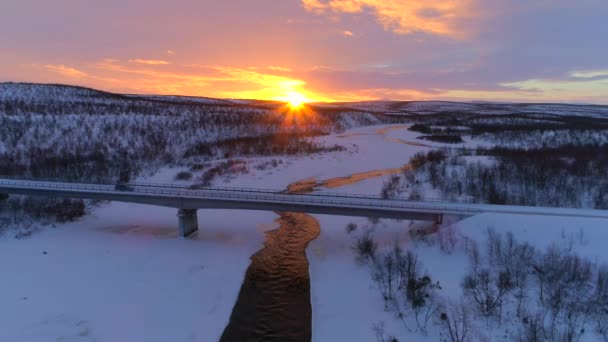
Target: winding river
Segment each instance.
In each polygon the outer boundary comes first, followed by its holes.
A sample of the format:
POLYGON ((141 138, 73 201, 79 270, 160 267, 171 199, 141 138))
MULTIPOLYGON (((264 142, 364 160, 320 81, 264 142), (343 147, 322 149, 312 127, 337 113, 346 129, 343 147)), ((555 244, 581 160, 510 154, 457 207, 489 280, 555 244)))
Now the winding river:
MULTIPOLYGON (((247 271, 228 324, 221 337, 220 342, 255 341, 311 341, 312 331, 312 310, 310 298, 310 290, 309 263, 305 251, 308 244, 320 235, 320 223, 313 217, 305 213, 277 212, 278 217, 275 221, 280 228, 265 232, 266 238, 263 248, 251 256, 251 263, 247 271)), ((321 188, 338 188, 365 180, 401 172, 405 168, 393 168, 351 174, 345 177, 338 177, 321 181, 314 178, 303 180, 289 184, 285 192, 295 194, 309 193, 321 188)), ((403 143, 387 136, 388 132, 398 129, 406 129, 408 126, 393 126, 368 134, 385 136, 387 140, 397 143, 403 143)))
POLYGON ((310 215, 299 213, 277 213, 279 228, 266 232, 266 241, 263 248, 251 257, 251 264, 248 269, 236 303, 231 314, 230 321, 219 341, 311 341, 311 332, 312 310, 310 300, 310 280, 308 270, 309 265, 305 252, 308 243, 320 235, 320 224, 310 215))

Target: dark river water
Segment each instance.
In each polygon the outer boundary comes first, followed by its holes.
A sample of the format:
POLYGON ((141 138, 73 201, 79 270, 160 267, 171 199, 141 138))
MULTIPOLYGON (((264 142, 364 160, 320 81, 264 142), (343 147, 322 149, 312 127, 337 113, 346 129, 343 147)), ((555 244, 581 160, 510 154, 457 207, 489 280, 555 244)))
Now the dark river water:
POLYGON ((229 323, 219 340, 224 342, 241 341, 311 341, 312 310, 310 300, 310 281, 308 269, 309 264, 305 252, 306 246, 320 234, 319 223, 311 216, 299 213, 278 213, 279 229, 266 232, 266 241, 263 248, 253 255, 237 300, 232 312, 229 323))
MULTIPOLYGON (((320 227, 318 221, 311 216, 303 213, 280 212, 277 221, 279 228, 265 233, 266 239, 263 248, 251 257, 251 264, 248 268, 229 322, 221 337, 220 342, 255 341, 311 341, 312 331, 312 311, 310 297, 309 263, 305 251, 308 244, 320 235, 320 227)), ((326 180, 308 179, 290 184, 285 192, 296 194, 309 193, 321 188, 337 188, 373 178, 399 173, 409 166, 399 168, 369 171, 326 180)), ((406 128, 406 126, 398 126, 373 133, 387 137, 387 133, 393 130, 406 128)))

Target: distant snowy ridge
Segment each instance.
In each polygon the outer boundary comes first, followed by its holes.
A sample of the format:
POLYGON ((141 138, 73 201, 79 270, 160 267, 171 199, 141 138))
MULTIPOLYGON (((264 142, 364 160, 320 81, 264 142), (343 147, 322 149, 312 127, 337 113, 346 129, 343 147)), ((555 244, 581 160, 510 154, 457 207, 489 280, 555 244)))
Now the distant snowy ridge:
MULTIPOLYGON (((464 112, 471 114, 494 114, 498 115, 513 114, 546 114, 597 117, 608 117, 608 106, 604 105, 553 103, 520 103, 475 101, 471 102, 429 101, 397 101, 382 100, 374 101, 323 103, 311 103, 312 107, 318 109, 341 109, 346 112, 365 112, 373 114, 430 114, 464 112)), ((66 85, 4 82, 0 84, 0 104, 9 101, 25 101, 35 103, 42 103, 46 101, 59 102, 71 102, 83 100, 106 104, 116 101, 150 101, 180 104, 193 104, 227 106, 246 106, 258 108, 274 108, 280 105, 278 102, 240 99, 220 99, 194 96, 117 94, 84 87, 66 85)))

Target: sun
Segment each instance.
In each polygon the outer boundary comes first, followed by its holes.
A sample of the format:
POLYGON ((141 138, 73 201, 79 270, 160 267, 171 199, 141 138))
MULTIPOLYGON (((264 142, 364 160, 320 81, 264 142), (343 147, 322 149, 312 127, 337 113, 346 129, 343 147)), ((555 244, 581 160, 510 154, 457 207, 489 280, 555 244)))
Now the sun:
POLYGON ((278 97, 277 100, 285 104, 277 108, 277 114, 283 117, 283 125, 287 127, 294 127, 311 123, 316 123, 318 119, 313 108, 306 103, 315 102, 302 93, 292 89, 286 89, 286 91, 282 93, 282 96, 278 97))
POLYGON ((298 108, 302 107, 303 104, 309 101, 309 99, 304 95, 298 92, 293 91, 286 94, 285 99, 288 103, 291 108, 298 108))

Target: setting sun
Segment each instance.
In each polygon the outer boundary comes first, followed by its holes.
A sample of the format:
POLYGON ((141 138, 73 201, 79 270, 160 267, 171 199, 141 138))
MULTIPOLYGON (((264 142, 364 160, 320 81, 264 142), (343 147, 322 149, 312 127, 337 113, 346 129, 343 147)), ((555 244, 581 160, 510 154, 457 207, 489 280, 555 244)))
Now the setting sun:
POLYGON ((287 102, 288 102, 290 107, 295 108, 301 107, 303 104, 309 101, 306 97, 306 96, 300 93, 294 91, 294 92, 287 93, 285 98, 287 102))

